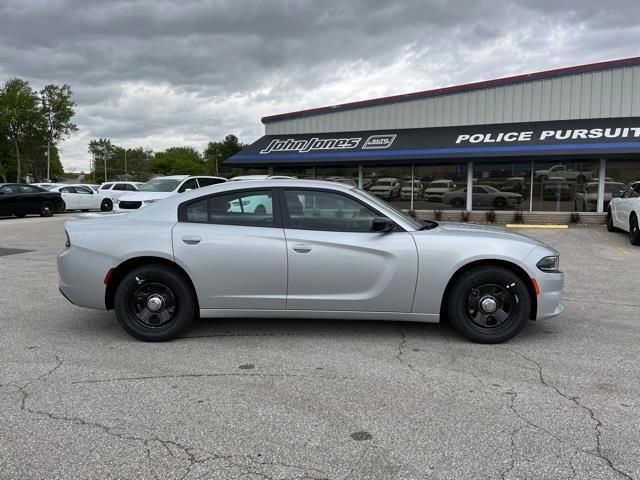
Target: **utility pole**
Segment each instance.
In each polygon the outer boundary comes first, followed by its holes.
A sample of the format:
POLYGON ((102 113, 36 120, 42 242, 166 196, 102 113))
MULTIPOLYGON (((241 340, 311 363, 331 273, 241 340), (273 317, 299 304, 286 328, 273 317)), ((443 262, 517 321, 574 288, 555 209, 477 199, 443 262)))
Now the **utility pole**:
POLYGON ((105 152, 103 150, 102 157, 103 155, 104 169, 104 181, 107 182, 107 171, 106 160, 107 160, 105 152))
POLYGON ((127 150, 125 146, 124 153, 124 157, 125 175, 125 181, 129 180, 128 179, 127 161, 127 150))
POLYGON ((95 183, 96 166, 95 157, 95 153, 92 153, 92 170, 91 168, 93 175, 93 182, 95 183))

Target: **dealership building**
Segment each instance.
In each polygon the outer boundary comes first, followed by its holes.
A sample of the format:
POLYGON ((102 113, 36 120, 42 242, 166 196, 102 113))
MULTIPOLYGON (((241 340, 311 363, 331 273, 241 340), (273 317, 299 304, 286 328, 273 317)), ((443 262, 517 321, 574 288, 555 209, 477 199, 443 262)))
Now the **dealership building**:
POLYGON ((293 175, 302 178, 330 179, 360 186, 400 207, 427 215, 436 210, 500 211, 511 212, 520 211, 543 218, 578 211, 588 216, 605 213, 610 199, 629 183, 640 179, 640 57, 546 71, 468 84, 286 113, 264 117, 265 135, 227 161, 227 166, 244 167, 249 172, 293 175))

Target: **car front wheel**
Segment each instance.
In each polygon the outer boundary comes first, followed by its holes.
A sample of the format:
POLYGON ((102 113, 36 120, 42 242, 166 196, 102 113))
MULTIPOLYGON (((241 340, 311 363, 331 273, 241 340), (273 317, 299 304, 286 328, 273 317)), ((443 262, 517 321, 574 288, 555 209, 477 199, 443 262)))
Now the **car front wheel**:
POLYGON ((114 301, 115 313, 120 324, 125 331, 136 338, 145 341, 165 341, 175 338, 189 328, 197 312, 195 295, 188 280, 180 273, 174 269, 164 265, 154 264, 137 268, 125 275, 117 288, 114 301))
POLYGON ((607 230, 610 232, 617 232, 619 229, 615 227, 613 222, 611 209, 609 208, 607 212, 606 218, 607 230))
POLYGON ((640 229, 637 216, 633 212, 630 218, 629 231, 629 237, 631 245, 640 245, 640 229))
POLYGON ((462 335, 472 341, 480 343, 500 343, 511 339, 523 329, 530 315, 531 309, 531 300, 529 291, 523 280, 512 271, 502 267, 494 266, 481 266, 465 272, 455 283, 447 299, 447 310, 451 325, 462 335))
POLYGON ((111 211, 113 208, 113 202, 109 199, 104 199, 101 203, 100 209, 104 212, 105 211, 111 211))

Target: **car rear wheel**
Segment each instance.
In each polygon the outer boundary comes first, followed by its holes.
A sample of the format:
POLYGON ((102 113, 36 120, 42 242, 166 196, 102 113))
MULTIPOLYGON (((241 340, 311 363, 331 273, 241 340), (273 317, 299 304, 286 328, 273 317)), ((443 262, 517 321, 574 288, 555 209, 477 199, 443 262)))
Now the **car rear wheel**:
POLYGON ((607 211, 606 219, 607 229, 610 232, 615 232, 619 231, 619 229, 615 227, 613 222, 611 209, 609 208, 607 211))
POLYGON ((451 325, 462 335, 468 339, 480 343, 500 343, 511 339, 523 329, 530 315, 531 309, 531 300, 529 291, 523 280, 513 272, 505 268, 497 266, 481 266, 464 273, 455 283, 447 299, 447 309, 451 325))
POLYGON ((498 209, 505 209, 507 206, 507 201, 506 199, 502 197, 499 197, 495 199, 493 203, 495 208, 498 209))
POLYGON ((451 207, 456 208, 460 208, 464 207, 465 203, 464 199, 457 197, 459 198, 453 198, 450 202, 451 207))
POLYGON ((113 208, 113 204, 111 200, 109 199, 104 199, 101 203, 101 208, 100 206, 101 211, 111 211, 113 208))
POLYGON ((125 275, 116 290, 114 302, 115 313, 120 324, 125 331, 136 338, 145 341, 165 341, 175 338, 189 328, 197 312, 195 295, 188 281, 181 273, 165 265, 153 264, 137 268, 125 275))
POLYGON ((633 245, 640 245, 640 229, 637 216, 633 212, 630 218, 629 235, 630 243, 633 245))
POLYGON ((40 213, 39 211, 40 216, 45 217, 49 217, 53 216, 54 212, 54 207, 52 203, 50 202, 43 202, 40 207, 40 213))

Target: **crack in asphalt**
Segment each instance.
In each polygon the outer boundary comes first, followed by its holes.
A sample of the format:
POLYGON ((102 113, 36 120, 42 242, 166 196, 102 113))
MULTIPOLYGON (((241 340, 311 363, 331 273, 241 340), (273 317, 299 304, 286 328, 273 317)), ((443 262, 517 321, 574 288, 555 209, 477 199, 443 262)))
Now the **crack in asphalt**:
POLYGON ((78 380, 71 382, 72 385, 79 384, 108 383, 135 381, 142 381, 159 379, 198 378, 235 377, 256 377, 279 378, 298 378, 313 379, 336 380, 356 380, 356 377, 344 376, 322 375, 296 374, 282 373, 255 373, 196 373, 174 374, 146 376, 128 377, 120 377, 105 379, 78 380))
MULTIPOLYGON (((571 402, 579 408, 588 413, 591 419, 594 423, 596 450, 591 452, 585 451, 582 452, 591 454, 606 462, 610 469, 622 477, 628 480, 635 480, 632 476, 622 470, 613 464, 612 460, 602 451, 601 437, 602 433, 601 429, 603 425, 602 421, 597 417, 592 409, 580 402, 578 396, 568 395, 562 391, 556 386, 547 382, 544 376, 543 369, 540 363, 521 353, 503 346, 498 347, 520 357, 536 367, 540 383, 544 386, 553 390, 561 397, 571 402)), ((534 424, 522 418, 528 423, 533 426, 534 424)))
POLYGON ((400 363, 407 366, 410 370, 419 375, 426 378, 426 374, 404 359, 406 343, 407 341, 406 333, 401 326, 399 329, 401 336, 400 342, 398 346, 398 352, 395 356, 396 360, 400 363))
POLYGON ((19 403, 20 410, 55 421, 97 429, 109 436, 122 440, 142 443, 150 472, 155 479, 159 478, 155 472, 151 446, 155 442, 161 445, 174 460, 187 462, 184 473, 179 480, 187 479, 195 465, 220 460, 224 462, 226 468, 235 467, 248 474, 256 475, 268 480, 276 480, 261 469, 265 466, 282 466, 287 468, 301 470, 301 474, 290 477, 280 477, 280 480, 328 480, 326 474, 320 470, 304 466, 273 461, 274 462, 257 461, 253 459, 251 455, 224 455, 208 453, 207 457, 199 458, 194 452, 195 448, 170 439, 162 439, 156 436, 147 438, 117 431, 117 427, 112 427, 93 421, 74 416, 58 415, 52 412, 31 407, 28 403, 31 395, 27 389, 32 385, 49 377, 62 367, 63 361, 58 351, 55 355, 56 363, 53 367, 43 374, 23 385, 7 384, 17 389, 22 397, 19 403), (234 459, 247 460, 258 467, 252 468, 234 459), (173 447, 182 453, 183 458, 177 457, 170 447, 173 447), (308 473, 311 470, 313 474, 308 473))

